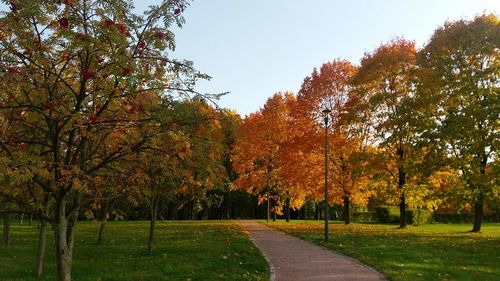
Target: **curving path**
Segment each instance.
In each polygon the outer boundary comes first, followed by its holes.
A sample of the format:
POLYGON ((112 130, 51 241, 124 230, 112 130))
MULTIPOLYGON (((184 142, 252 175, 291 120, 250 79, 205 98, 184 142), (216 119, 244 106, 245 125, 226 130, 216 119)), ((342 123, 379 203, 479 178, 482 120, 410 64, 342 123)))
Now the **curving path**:
POLYGON ((342 281, 366 281, 385 280, 381 274, 353 259, 338 253, 289 235, 256 222, 248 220, 240 220, 239 223, 249 234, 256 245, 267 259, 271 268, 271 276, 270 280, 281 281, 304 281, 302 280, 317 281, 335 280, 342 281))

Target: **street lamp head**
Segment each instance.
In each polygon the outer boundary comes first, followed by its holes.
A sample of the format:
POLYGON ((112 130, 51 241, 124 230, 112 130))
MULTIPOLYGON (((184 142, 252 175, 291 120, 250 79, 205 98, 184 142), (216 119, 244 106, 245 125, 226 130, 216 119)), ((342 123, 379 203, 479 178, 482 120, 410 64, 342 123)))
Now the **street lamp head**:
POLYGON ((331 111, 332 110, 326 109, 325 108, 322 112, 323 120, 324 118, 325 125, 327 125, 328 121, 328 116, 331 111))

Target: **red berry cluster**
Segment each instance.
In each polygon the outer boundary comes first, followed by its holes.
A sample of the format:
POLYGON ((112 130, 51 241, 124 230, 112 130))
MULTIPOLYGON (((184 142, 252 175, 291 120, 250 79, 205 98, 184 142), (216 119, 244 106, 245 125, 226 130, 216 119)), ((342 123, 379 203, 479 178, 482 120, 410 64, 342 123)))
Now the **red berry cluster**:
POLYGON ((92 79, 96 77, 96 72, 94 70, 86 69, 85 69, 82 74, 83 79, 92 79))
POLYGON ((69 27, 69 20, 65 17, 63 17, 59 19, 58 22, 60 27, 66 29, 69 27))

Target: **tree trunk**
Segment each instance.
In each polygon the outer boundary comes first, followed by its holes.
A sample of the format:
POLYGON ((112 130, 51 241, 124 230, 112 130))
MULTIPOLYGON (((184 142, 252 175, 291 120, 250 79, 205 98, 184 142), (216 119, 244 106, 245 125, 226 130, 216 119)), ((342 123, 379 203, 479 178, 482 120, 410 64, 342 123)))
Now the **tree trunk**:
POLYGON ((158 196, 155 198, 153 198, 153 204, 150 209, 151 210, 150 227, 148 243, 148 251, 151 255, 153 251, 154 240, 155 230, 155 225, 157 217, 159 202, 160 201, 158 197, 158 196))
POLYGON ((225 200, 224 216, 223 214, 225 220, 231 219, 230 208, 231 210, 231 191, 227 191, 225 196, 225 200))
POLYGON ((399 228, 405 228, 406 226, 406 212, 405 195, 403 190, 401 193, 399 208, 400 206, 400 224, 399 228))
POLYGON ((100 245, 102 244, 103 240, 105 225, 107 221, 107 220, 106 216, 100 223, 100 227, 98 237, 97 244, 100 245))
POLYGON ((3 244, 5 249, 9 249, 10 247, 10 230, 12 215, 8 213, 7 212, 4 216, 3 221, 3 244))
POLYGON ((289 222, 290 220, 290 200, 288 196, 286 199, 285 208, 286 208, 285 212, 286 210, 286 222, 289 222))
POLYGON ((24 213, 21 213, 20 218, 20 225, 24 224, 23 223, 24 217, 24 213))
POLYGON ((55 241, 56 254, 57 266, 57 281, 71 281, 72 252, 73 248, 73 241, 74 231, 70 228, 74 228, 74 224, 69 224, 68 220, 66 217, 65 203, 67 202, 63 199, 56 203, 55 222, 53 227, 54 231, 55 241))
POLYGON ((29 222, 29 226, 31 226, 33 221, 33 214, 30 214, 29 222))
POLYGON ((40 218, 40 224, 39 234, 38 249, 36 265, 36 276, 40 278, 43 272, 46 244, 46 232, 47 222, 42 218, 40 218))
MULTIPOLYGON (((481 227, 482 223, 483 212, 484 202, 484 193, 482 188, 480 187, 479 193, 477 198, 475 198, 474 203, 474 220, 472 232, 480 232, 481 227)), ((485 156, 483 156, 480 165, 480 172, 481 176, 484 176, 486 172, 486 167, 488 158, 485 156)), ((482 184, 484 183, 479 183, 482 184)))
POLYGON ((406 182, 406 173, 402 167, 398 167, 398 177, 399 175, 398 182, 398 187, 401 193, 400 198, 400 205, 399 203, 400 211, 400 228, 405 228, 406 226, 406 208, 405 197, 405 193, 403 189, 406 182))
POLYGON ((270 215, 270 203, 269 192, 267 195, 267 223, 269 223, 270 215))
POLYGON ((102 244, 104 236, 104 232, 105 226, 109 217, 108 210, 110 210, 112 209, 112 205, 111 203, 111 208, 108 201, 105 201, 104 205, 102 207, 101 212, 100 223, 100 227, 98 235, 97 244, 100 245, 102 244))
POLYGON ((351 223, 350 210, 350 200, 348 195, 343 195, 343 215, 344 221, 346 225, 351 223))
POLYGON ((63 194, 62 198, 57 198, 55 204, 55 217, 53 225, 55 242, 57 271, 57 281, 71 281, 71 275, 72 263, 74 244, 74 237, 78 214, 78 210, 82 195, 81 192, 77 192, 73 198, 71 204, 67 205, 72 207, 69 212, 66 210, 67 198, 63 194))
POLYGON ((481 192, 476 200, 475 199, 474 206, 474 220, 472 232, 480 232, 481 227, 482 223, 483 212, 484 200, 484 196, 482 192, 481 192))

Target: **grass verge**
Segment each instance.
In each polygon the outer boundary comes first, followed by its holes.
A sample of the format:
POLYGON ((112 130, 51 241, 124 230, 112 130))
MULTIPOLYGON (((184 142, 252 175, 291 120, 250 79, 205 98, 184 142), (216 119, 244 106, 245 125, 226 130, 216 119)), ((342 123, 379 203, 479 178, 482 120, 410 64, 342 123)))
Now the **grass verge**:
POLYGON ((470 233, 471 225, 467 224, 432 224, 417 226, 410 226, 405 229, 398 229, 396 225, 367 224, 355 223, 348 225, 338 223, 330 224, 329 230, 330 238, 328 243, 323 242, 324 221, 295 221, 288 223, 281 221, 269 222, 269 225, 301 238, 337 251, 357 259, 379 271, 390 280, 484 280, 500 280, 500 224, 483 224, 482 233, 470 233))
MULTIPOLYGON (((192 280, 268 280, 268 264, 258 250, 242 231, 237 223, 233 221, 166 221, 157 223, 154 254, 148 254, 146 248, 149 222, 109 222, 106 227, 105 240, 102 246, 95 245, 99 227, 98 223, 78 222, 72 274, 72 280, 135 280, 192 280)), ((37 243, 37 226, 12 224, 12 244, 10 250, 0 249, 0 280, 55 280, 55 253, 52 233, 48 227, 46 265, 43 278, 34 277, 37 243)))

